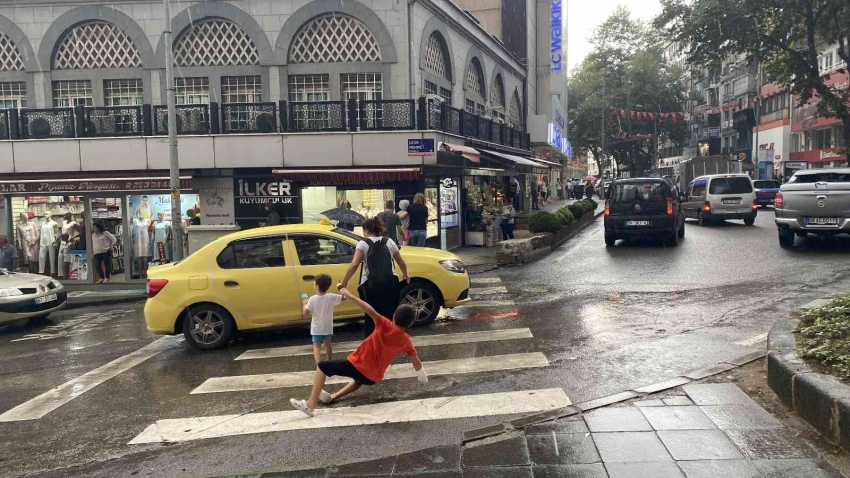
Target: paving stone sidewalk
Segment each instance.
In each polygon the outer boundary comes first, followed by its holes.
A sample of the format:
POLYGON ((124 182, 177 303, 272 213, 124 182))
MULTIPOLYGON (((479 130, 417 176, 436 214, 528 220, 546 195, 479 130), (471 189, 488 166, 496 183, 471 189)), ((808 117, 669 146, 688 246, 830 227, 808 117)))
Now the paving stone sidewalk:
POLYGON ((421 476, 428 478, 793 478, 837 478, 808 446, 733 383, 689 384, 661 396, 596 410, 530 426, 457 446, 444 446, 388 458, 330 468, 255 475, 250 476, 299 478, 316 477, 356 477, 421 476))

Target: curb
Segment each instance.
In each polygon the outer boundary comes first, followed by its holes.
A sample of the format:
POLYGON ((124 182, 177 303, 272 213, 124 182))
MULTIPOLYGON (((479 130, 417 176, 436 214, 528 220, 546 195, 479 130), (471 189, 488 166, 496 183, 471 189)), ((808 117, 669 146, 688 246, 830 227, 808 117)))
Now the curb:
MULTIPOLYGON (((794 333, 800 320, 789 317, 778 320, 774 325, 768 335, 768 357, 767 366, 768 384, 785 405, 817 430, 827 439, 839 446, 850 446, 850 387, 828 375, 816 372, 796 354, 796 338, 794 333)), ((821 306, 828 302, 829 298, 822 298, 805 305, 800 309, 807 309, 821 306)))
POLYGON ((71 310, 89 307, 93 307, 129 303, 135 303, 145 301, 147 297, 146 293, 141 293, 138 295, 132 295, 102 298, 93 297, 89 298, 84 297, 78 298, 69 298, 64 309, 62 310, 71 310))

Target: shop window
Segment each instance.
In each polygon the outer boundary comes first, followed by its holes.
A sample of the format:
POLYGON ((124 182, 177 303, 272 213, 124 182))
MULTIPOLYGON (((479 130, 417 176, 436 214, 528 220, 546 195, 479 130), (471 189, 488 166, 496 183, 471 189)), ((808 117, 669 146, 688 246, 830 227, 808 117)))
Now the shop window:
POLYGON ((239 76, 235 77, 221 77, 221 99, 223 104, 232 103, 258 103, 262 101, 262 85, 260 76, 239 76))
POLYGON ((300 236, 293 239, 300 265, 307 266, 338 264, 348 264, 353 260, 355 247, 349 244, 330 238, 322 236, 300 236))
POLYGON ((27 99, 26 82, 0 82, 0 109, 19 109, 27 107, 27 99))
POLYGON ((205 77, 186 77, 184 78, 175 78, 175 94, 176 104, 210 104, 209 80, 205 77))
MULTIPOLYGON (((180 239, 172 236, 172 211, 170 194, 134 194, 127 197, 127 218, 122 218, 121 227, 127 227, 128 243, 127 253, 129 257, 130 279, 146 279, 148 266, 169 263, 173 260, 173 241, 180 239)), ((186 225, 191 219, 187 213, 189 209, 200 211, 199 195, 185 192, 181 194, 180 217, 176 219, 186 225)))
POLYGON ((245 269, 258 268, 281 267, 285 266, 282 243, 281 237, 255 240, 237 241, 229 244, 225 250, 221 252, 217 258, 217 263, 221 269, 245 269))
POLYGON ((78 226, 83 223, 84 204, 80 196, 30 196, 12 198, 11 205, 15 223, 14 232, 10 237, 18 249, 18 271, 50 275, 65 280, 86 280, 84 267, 86 258, 84 229, 78 226), (65 219, 66 214, 71 214, 71 220, 67 223, 65 219), (69 234, 64 239, 62 233, 69 234))
POLYGON ((93 106, 92 91, 91 80, 62 80, 53 82, 53 108, 67 108, 77 106, 93 106))
POLYGON ((433 187, 431 188, 425 188, 424 192, 425 198, 425 202, 428 212, 428 221, 426 227, 426 238, 438 237, 439 233, 439 211, 437 206, 438 198, 438 188, 433 187))
POLYGON ((143 84, 141 79, 118 79, 114 80, 104 80, 104 97, 106 106, 116 106, 141 105, 144 103, 143 90, 143 84))

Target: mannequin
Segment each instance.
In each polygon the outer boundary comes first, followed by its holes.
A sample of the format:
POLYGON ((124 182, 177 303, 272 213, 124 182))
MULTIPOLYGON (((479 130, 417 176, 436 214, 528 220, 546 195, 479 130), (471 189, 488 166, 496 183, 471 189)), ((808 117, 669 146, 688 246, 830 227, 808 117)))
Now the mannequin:
POLYGON ((149 223, 153 216, 153 211, 152 207, 148 203, 148 196, 145 195, 141 197, 142 203, 136 208, 135 215, 136 217, 143 220, 147 223, 149 223))
POLYGON ((161 212, 157 214, 157 219, 153 226, 152 244, 153 256, 159 264, 164 264, 170 262, 170 247, 172 239, 171 232, 171 227, 170 223, 164 221, 164 214, 161 212))
POLYGON ((73 218, 72 214, 69 212, 64 214, 64 216, 61 228, 61 234, 68 234, 69 238, 69 241, 73 242, 79 234, 79 224, 73 218))
POLYGON ((57 275, 57 246, 60 235, 60 229, 59 224, 53 221, 51 211, 46 211, 40 227, 39 256, 39 273, 45 275, 49 275, 55 279, 57 275))
POLYGON ((150 237, 148 229, 149 227, 149 221, 141 217, 137 217, 134 222, 133 228, 134 242, 134 248, 137 258, 139 269, 139 278, 145 279, 150 257, 150 237))
POLYGON ((37 273, 39 252, 40 230, 38 226, 33 222, 29 220, 27 213, 20 213, 19 220, 17 227, 20 244, 20 254, 25 258, 27 265, 27 269, 29 273, 37 273))

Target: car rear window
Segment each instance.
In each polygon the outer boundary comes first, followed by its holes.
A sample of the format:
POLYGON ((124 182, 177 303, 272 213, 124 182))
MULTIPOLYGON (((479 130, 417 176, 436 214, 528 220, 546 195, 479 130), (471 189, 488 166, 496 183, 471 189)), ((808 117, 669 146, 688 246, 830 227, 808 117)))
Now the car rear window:
POLYGON ((846 173, 832 172, 821 172, 823 173, 811 174, 798 174, 793 176, 788 182, 791 183, 805 183, 828 182, 839 182, 841 183, 850 182, 850 174, 846 173))
POLYGON ((632 203, 636 201, 649 202, 666 202, 668 195, 668 189, 664 183, 655 182, 637 183, 622 183, 614 185, 610 197, 612 203, 632 203))
POLYGON ((758 180, 753 182, 756 189, 764 189, 779 188, 780 186, 779 181, 769 180, 758 180))
POLYGON ((743 177, 732 177, 730 178, 716 178, 712 179, 709 188, 709 194, 716 194, 720 195, 727 194, 744 194, 753 192, 753 188, 750 179, 743 177))

